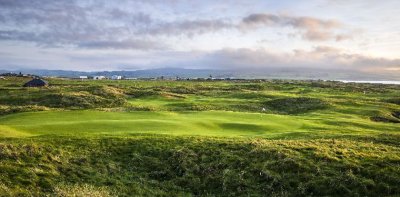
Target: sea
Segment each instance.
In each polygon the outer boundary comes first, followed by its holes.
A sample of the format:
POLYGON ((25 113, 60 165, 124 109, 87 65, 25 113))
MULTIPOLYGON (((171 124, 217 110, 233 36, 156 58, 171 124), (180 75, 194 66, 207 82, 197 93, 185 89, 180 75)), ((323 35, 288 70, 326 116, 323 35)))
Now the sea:
POLYGON ((400 81, 365 81, 349 80, 336 80, 338 81, 346 83, 364 83, 379 84, 393 84, 400 85, 400 81))

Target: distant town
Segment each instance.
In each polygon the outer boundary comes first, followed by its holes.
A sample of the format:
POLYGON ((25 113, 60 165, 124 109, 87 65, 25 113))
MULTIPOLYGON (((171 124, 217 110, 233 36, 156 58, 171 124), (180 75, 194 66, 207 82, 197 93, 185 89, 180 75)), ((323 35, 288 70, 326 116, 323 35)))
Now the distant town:
POLYGON ((163 76, 155 77, 129 77, 118 75, 104 76, 106 75, 95 75, 91 76, 87 75, 82 75, 78 77, 70 77, 48 76, 41 76, 30 74, 24 74, 20 72, 18 73, 9 72, 5 73, 1 73, 0 75, 0 79, 5 79, 5 77, 21 77, 42 78, 59 78, 63 79, 82 80, 168 80, 179 81, 183 81, 188 80, 186 81, 195 80, 201 81, 214 80, 218 81, 229 80, 246 80, 244 79, 240 79, 231 77, 221 78, 217 78, 213 77, 210 73, 209 77, 205 78, 199 77, 178 77, 180 76, 172 77, 167 77, 163 76))
POLYGON ((216 78, 211 74, 208 75, 208 77, 191 77, 169 76, 147 77, 135 77, 119 75, 90 75, 68 76, 55 76, 30 74, 26 73, 18 72, 7 72, 3 73, 0 73, 0 80, 6 80, 7 77, 22 77, 36 79, 49 79, 54 78, 68 80, 79 80, 83 81, 90 80, 116 80, 114 81, 123 80, 129 80, 152 81, 208 81, 246 81, 251 82, 258 81, 260 82, 280 80, 288 80, 287 83, 291 83, 298 80, 302 81, 317 82, 323 81, 332 82, 355 83, 361 83, 384 84, 394 84, 399 85, 400 81, 396 80, 356 80, 334 79, 321 79, 311 78, 307 79, 285 78, 280 78, 282 79, 268 77, 264 78, 253 78, 231 77, 220 77, 219 74, 216 78))

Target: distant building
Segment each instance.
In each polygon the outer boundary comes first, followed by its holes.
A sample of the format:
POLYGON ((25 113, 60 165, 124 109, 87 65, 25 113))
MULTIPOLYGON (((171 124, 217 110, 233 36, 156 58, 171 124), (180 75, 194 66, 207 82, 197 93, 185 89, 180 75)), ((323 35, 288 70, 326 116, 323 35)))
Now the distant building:
POLYGON ((217 78, 212 78, 214 77, 210 74, 208 78, 206 79, 209 80, 215 80, 217 78))
POLYGON ((114 75, 110 78, 113 80, 121 80, 122 78, 122 76, 114 75))
POLYGON ((78 76, 80 77, 78 78, 83 80, 84 79, 88 79, 88 76, 78 76))
POLYGON ((36 78, 28 82, 23 85, 25 87, 39 87, 48 86, 48 82, 42 79, 36 78))
POLYGON ((106 77, 104 76, 94 76, 93 79, 95 80, 99 80, 106 79, 106 77))

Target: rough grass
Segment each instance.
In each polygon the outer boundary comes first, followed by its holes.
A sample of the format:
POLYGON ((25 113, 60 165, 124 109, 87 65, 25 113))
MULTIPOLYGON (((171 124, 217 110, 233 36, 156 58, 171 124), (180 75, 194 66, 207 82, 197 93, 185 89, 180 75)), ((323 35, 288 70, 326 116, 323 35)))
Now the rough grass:
POLYGON ((301 98, 284 98, 271 100, 264 103, 263 103, 267 109, 272 110, 273 112, 285 114, 299 114, 327 108, 330 106, 326 102, 320 99, 304 97, 299 97, 301 98))
POLYGON ((89 81, 49 79, 50 86, 45 88, 24 88, 20 86, 29 78, 8 78, 0 81, 0 196, 253 196, 398 196, 400 181, 400 125, 389 121, 374 121, 373 117, 382 117, 397 120, 400 115, 397 101, 400 94, 399 85, 356 84, 316 81, 233 81, 229 82, 153 81, 89 81))
POLYGON ((384 100, 386 101, 386 102, 395 104, 400 105, 400 98, 391 98, 389 99, 384 100))
MULTIPOLYGON (((0 90, 0 105, 8 106, 12 107, 33 106, 69 109, 88 109, 106 107, 117 107, 122 106, 126 103, 125 96, 119 89, 107 86, 72 87, 54 87, 39 88, 6 88, 0 90)), ((7 111, 0 108, 0 111, 7 111)))
POLYGON ((0 105, 0 115, 4 115, 9 114, 22 112, 37 111, 45 111, 50 109, 47 107, 34 105, 18 106, 0 105))
POLYGON ((180 195, 215 196, 337 196, 383 196, 399 194, 399 180, 400 151, 399 147, 384 143, 372 138, 367 140, 359 139, 297 140, 271 140, 257 139, 193 137, 150 136, 141 135, 121 138, 70 138, 66 140, 59 138, 38 138, 33 141, 29 139, 11 140, 0 140, 0 168, 2 173, 0 191, 3 194, 24 196, 44 194, 105 196, 114 195, 174 196, 180 195))

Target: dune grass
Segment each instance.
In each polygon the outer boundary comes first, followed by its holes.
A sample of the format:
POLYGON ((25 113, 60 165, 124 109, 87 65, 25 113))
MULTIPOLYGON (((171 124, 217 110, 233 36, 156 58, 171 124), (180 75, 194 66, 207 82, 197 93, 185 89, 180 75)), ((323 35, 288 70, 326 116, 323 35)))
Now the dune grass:
POLYGON ((398 98, 400 94, 399 85, 359 84, 346 84, 335 82, 310 81, 210 81, 88 81, 49 79, 51 86, 43 88, 24 88, 20 87, 28 78, 9 78, 0 82, 0 196, 253 196, 396 196, 400 194, 400 123, 398 98))
POLYGON ((400 193, 399 183, 399 137, 395 138, 388 136, 389 141, 385 141, 383 136, 376 138, 313 140, 269 140, 257 138, 224 138, 197 136, 182 136, 148 135, 139 134, 125 137, 59 137, 51 136, 36 138, 0 139, 0 167, 1 171, 0 182, 0 194, 8 196, 37 196, 45 194, 86 196, 90 195, 105 196, 265 196, 394 196, 400 193))

